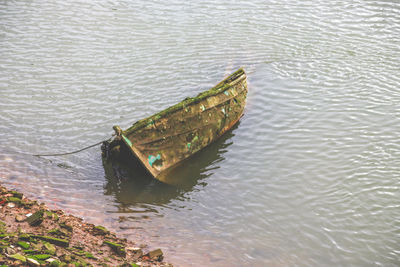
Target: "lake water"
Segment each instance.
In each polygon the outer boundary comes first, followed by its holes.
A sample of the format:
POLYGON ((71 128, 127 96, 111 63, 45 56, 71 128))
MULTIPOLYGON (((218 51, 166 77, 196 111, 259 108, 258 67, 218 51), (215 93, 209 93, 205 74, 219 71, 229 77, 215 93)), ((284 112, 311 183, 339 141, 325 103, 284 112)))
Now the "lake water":
POLYGON ((124 236, 164 251, 169 262, 182 266, 400 266, 400 2, 396 0, 312 1, 136 1, 33 1, 0 1, 0 182, 48 204, 84 218, 89 222, 104 225, 124 236), (197 154, 174 174, 174 183, 167 185, 153 180, 140 168, 112 168, 103 165, 99 146, 76 154, 61 157, 37 158, 28 154, 67 152, 110 138, 114 124, 126 128, 136 121, 209 88, 242 65, 248 73, 249 92, 245 114, 237 126, 214 144, 197 154))

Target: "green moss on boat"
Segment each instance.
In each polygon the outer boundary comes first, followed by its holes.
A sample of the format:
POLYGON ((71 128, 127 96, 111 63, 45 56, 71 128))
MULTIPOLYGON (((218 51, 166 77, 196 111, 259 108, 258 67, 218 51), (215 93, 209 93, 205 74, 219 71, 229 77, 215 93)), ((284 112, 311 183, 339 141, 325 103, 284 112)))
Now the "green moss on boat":
POLYGON ((187 98, 181 102, 145 119, 140 120, 124 131, 118 126, 113 126, 117 137, 107 145, 112 157, 120 156, 121 145, 126 147, 143 165, 154 177, 160 179, 161 175, 166 173, 181 162, 217 139, 239 121, 244 111, 247 93, 247 78, 244 70, 241 68, 212 88, 192 98, 187 98))

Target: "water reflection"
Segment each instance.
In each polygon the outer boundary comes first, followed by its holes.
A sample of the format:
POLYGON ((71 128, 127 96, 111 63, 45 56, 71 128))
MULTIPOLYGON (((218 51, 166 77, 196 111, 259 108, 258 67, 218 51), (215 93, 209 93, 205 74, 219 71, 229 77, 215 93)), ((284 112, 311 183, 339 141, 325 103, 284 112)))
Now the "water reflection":
POLYGON ((191 157, 162 177, 162 182, 153 178, 145 169, 136 158, 132 157, 126 163, 113 161, 106 162, 103 158, 103 166, 105 170, 105 175, 106 181, 104 195, 114 195, 117 202, 126 205, 147 204, 161 206, 168 204, 171 200, 176 199, 185 200, 186 194, 194 190, 207 185, 206 178, 213 174, 213 170, 219 168, 220 162, 224 161, 224 154, 232 143, 231 139, 234 135, 234 130, 241 124, 239 123, 215 142, 191 157))

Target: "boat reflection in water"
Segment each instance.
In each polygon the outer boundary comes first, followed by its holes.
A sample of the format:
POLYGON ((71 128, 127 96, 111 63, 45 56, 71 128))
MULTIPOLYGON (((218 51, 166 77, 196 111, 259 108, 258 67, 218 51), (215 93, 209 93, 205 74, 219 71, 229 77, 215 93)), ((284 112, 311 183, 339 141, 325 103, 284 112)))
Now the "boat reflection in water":
POLYGON ((206 178, 212 175, 224 159, 223 155, 232 143, 231 139, 234 135, 234 130, 239 126, 240 122, 220 138, 205 148, 184 161, 178 166, 166 174, 159 180, 152 177, 141 164, 138 160, 133 157, 128 157, 126 162, 107 160, 103 159, 103 164, 105 171, 106 184, 104 194, 107 195, 114 195, 117 202, 126 205, 140 204, 163 205, 167 204, 174 199, 185 199, 185 194, 192 191, 195 186, 207 186, 206 178))

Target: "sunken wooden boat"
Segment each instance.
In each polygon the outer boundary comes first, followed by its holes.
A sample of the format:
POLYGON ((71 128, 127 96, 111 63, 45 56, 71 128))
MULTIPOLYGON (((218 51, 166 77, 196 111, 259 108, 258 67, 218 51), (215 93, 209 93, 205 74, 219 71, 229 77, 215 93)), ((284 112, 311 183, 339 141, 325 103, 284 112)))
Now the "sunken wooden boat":
POLYGON ((116 133, 115 139, 103 145, 107 157, 116 158, 135 156, 154 178, 159 178, 160 174, 167 172, 192 155, 205 147, 217 139, 237 123, 243 114, 247 93, 247 80, 245 71, 241 68, 207 91, 203 92, 193 98, 189 98, 154 115, 136 122, 130 128, 123 130, 118 126, 113 127, 116 133))

